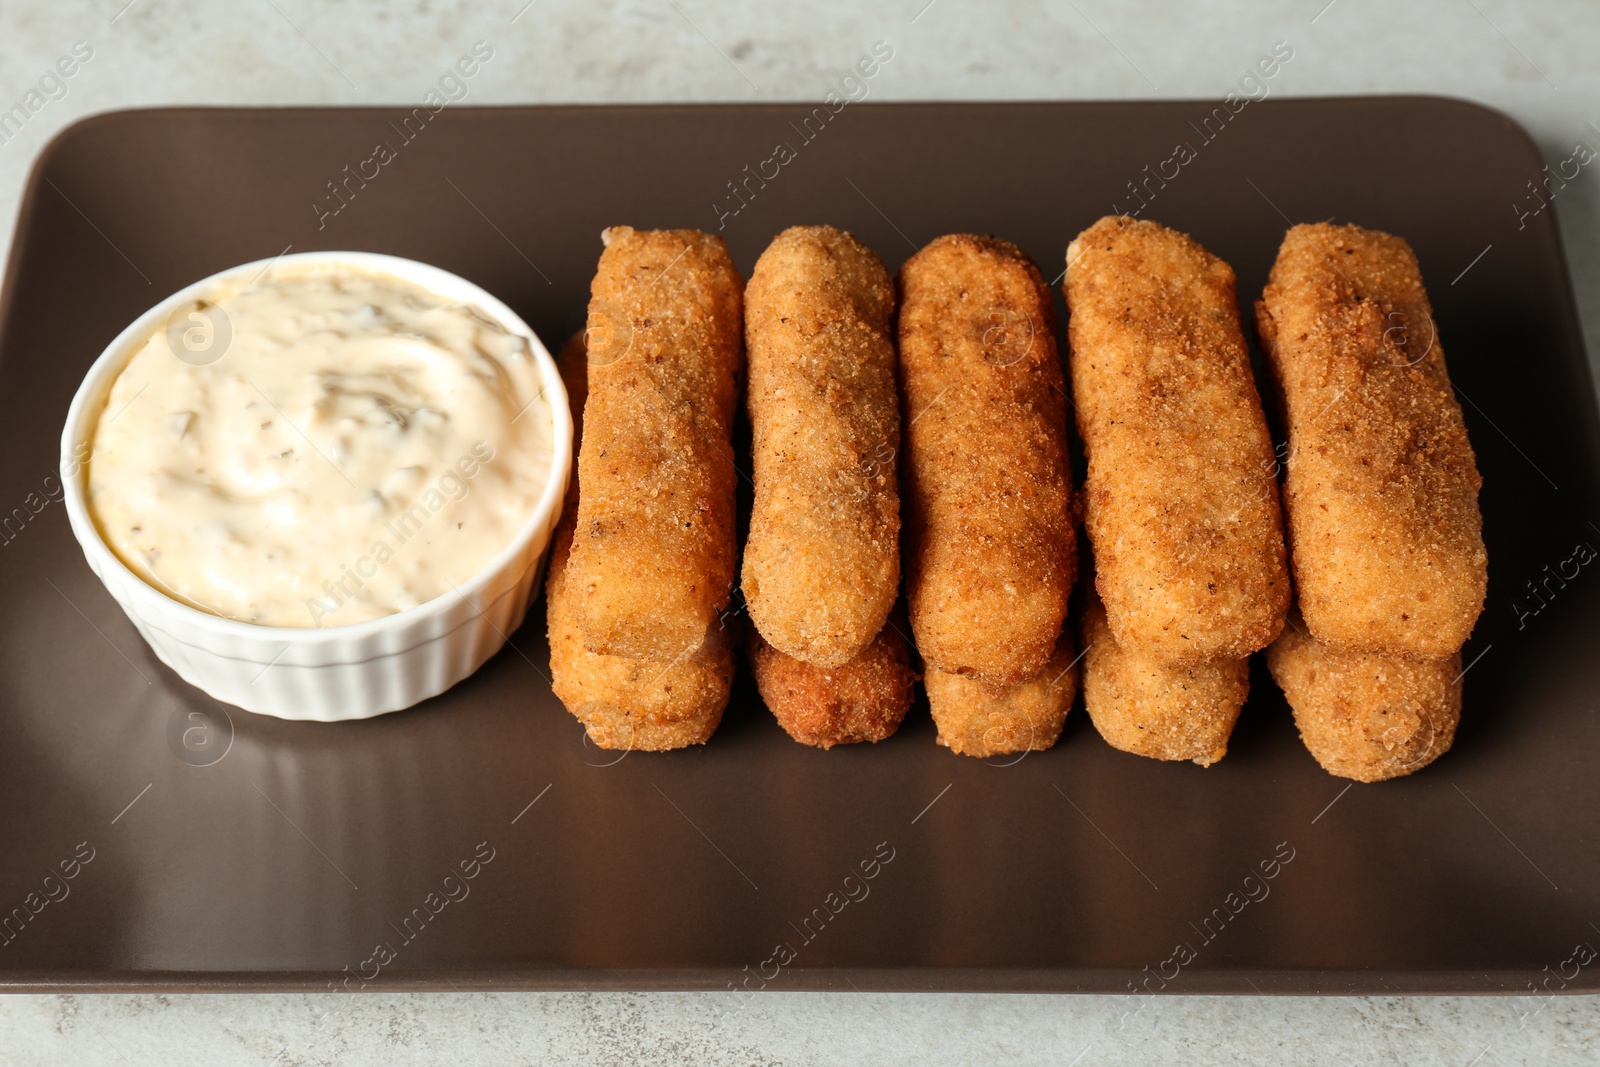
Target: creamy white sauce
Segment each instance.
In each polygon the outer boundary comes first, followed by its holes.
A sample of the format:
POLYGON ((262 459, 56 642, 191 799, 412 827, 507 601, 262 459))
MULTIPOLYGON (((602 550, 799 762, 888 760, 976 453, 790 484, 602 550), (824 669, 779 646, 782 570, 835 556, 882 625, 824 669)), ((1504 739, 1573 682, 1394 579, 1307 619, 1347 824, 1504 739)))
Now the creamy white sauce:
POLYGON ((107 545, 144 581, 179 600, 222 617, 283 628, 340 625, 386 616, 450 592, 487 565, 528 521, 551 473, 553 417, 526 339, 508 333, 472 306, 453 303, 407 281, 345 267, 286 267, 218 289, 191 316, 182 314, 141 344, 116 380, 95 428, 87 478, 89 508, 107 545))

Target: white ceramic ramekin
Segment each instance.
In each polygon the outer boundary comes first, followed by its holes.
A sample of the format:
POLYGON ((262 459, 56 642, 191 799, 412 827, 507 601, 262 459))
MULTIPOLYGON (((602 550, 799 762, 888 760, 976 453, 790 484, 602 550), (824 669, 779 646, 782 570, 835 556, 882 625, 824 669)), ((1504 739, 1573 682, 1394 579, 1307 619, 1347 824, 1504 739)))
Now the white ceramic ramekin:
POLYGON ((187 681, 219 700, 251 711, 283 718, 328 721, 365 718, 405 708, 438 694, 471 674, 504 645, 523 620, 559 516, 572 465, 572 420, 565 390, 548 350, 515 312, 483 289, 452 273, 408 259, 358 252, 310 252, 242 265, 202 280, 168 297, 127 326, 94 363, 71 404, 62 438, 62 478, 71 526, 92 568, 158 656, 187 681), (247 281, 269 266, 317 266, 333 264, 405 279, 445 298, 473 305, 507 330, 527 340, 553 415, 553 451, 550 478, 532 514, 513 541, 484 568, 454 591, 391 616, 321 629, 268 627, 225 619, 182 604, 142 581, 107 547, 87 510, 84 461, 112 385, 136 349, 183 303, 210 294, 221 282, 242 275, 247 281))

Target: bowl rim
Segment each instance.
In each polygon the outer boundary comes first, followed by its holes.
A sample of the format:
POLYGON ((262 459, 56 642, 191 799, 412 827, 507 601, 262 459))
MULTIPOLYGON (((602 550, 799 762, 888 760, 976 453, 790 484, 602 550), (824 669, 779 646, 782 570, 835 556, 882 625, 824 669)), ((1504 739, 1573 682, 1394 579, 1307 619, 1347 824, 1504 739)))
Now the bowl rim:
POLYGON ((156 612, 174 623, 192 625, 220 636, 248 640, 269 639, 275 645, 312 646, 335 641, 355 641, 433 621, 462 601, 482 613, 474 598, 525 555, 529 544, 553 527, 571 475, 573 423, 569 398, 553 357, 540 338, 514 310, 477 284, 443 268, 403 257, 362 251, 310 251, 260 259, 227 268, 178 289, 139 315, 111 341, 88 369, 69 407, 61 438, 60 472, 69 519, 80 545, 116 574, 118 588, 132 598, 140 612, 156 612), (114 383, 132 357, 136 343, 142 343, 176 307, 211 292, 237 275, 261 274, 283 265, 345 266, 364 273, 384 275, 420 286, 439 297, 473 305, 504 329, 527 340, 553 418, 551 462, 544 488, 530 515, 509 543, 465 581, 421 604, 372 619, 320 627, 284 627, 234 620, 196 608, 156 588, 127 566, 107 544, 88 507, 85 478, 89 463, 87 450, 78 461, 80 445, 88 446, 114 383))

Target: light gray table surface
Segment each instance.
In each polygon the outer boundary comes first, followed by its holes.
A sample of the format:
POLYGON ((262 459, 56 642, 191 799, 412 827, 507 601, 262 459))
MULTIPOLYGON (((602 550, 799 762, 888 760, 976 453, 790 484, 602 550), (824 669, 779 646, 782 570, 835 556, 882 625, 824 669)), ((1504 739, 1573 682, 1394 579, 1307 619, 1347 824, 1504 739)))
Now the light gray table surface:
MULTIPOLYGON (((469 39, 492 39, 498 59, 471 83, 469 103, 817 101, 873 40, 893 39, 897 56, 871 84, 872 100, 1222 97, 1251 62, 1279 39, 1291 42, 1296 56, 1270 84, 1273 96, 1442 92, 1502 108, 1528 128, 1552 165, 1581 142, 1600 150, 1600 4, 1590 0, 1297 0, 1293 2, 1109 0, 898 0, 892 3, 755 4, 724 0, 539 0, 314 3, 310 0, 0 0, 0 110, 19 101, 75 42, 87 42, 94 56, 0 148, 0 215, 11 220, 31 161, 52 135, 83 115, 138 105, 415 104, 469 39)), ((1600 998, 1161 998, 1130 1019, 1128 998, 1093 996, 769 993, 725 1019, 719 994, 418 994, 335 998, 312 995, 80 995, 0 997, 0 1064, 294 1064, 833 1063, 1284 1064, 1394 1062, 1429 1065, 1600 1063, 1600 998)), ((1600 348, 1600 183, 1590 165, 1555 200, 1590 354, 1600 348)))

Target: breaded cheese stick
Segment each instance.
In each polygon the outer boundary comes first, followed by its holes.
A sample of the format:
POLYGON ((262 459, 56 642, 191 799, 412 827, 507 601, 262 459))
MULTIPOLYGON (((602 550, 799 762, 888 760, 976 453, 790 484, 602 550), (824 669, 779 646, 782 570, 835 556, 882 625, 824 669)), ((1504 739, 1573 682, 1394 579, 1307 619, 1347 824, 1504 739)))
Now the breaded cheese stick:
POLYGON ((1402 239, 1357 226, 1296 225, 1286 235, 1256 313, 1259 333, 1284 404, 1288 441, 1285 505, 1297 597, 1311 635, 1330 648, 1390 655, 1446 657, 1456 653, 1473 630, 1486 594, 1487 561, 1477 497, 1482 482, 1453 390, 1414 252, 1402 239))
POLYGON ((1305 746, 1328 773, 1367 783, 1407 775, 1431 763, 1451 747, 1461 714, 1461 655, 1429 659, 1333 651, 1310 637, 1300 619, 1293 619, 1268 652, 1268 667, 1287 698, 1305 746))
POLYGON ((604 231, 606 245, 592 283, 589 310, 589 390, 578 467, 583 488, 568 572, 573 618, 590 652, 670 662, 697 650, 728 601, 736 569, 735 480, 729 431, 742 368, 742 282, 720 239, 693 230, 639 231, 622 225, 604 231))
POLYGON ((749 370, 747 405, 752 431, 754 499, 740 580, 751 619, 771 648, 823 668, 845 667, 882 632, 899 590, 899 495, 896 468, 900 439, 891 323, 894 307, 893 283, 878 258, 849 234, 827 226, 791 227, 776 238, 758 260, 745 293, 745 323, 749 370))
POLYGON ((908 531, 906 567, 911 624, 919 652, 930 669, 997 685, 1014 685, 1037 678, 1054 656, 1076 567, 1076 540, 1070 506, 1064 382, 1054 336, 1055 314, 1047 288, 1034 262, 1008 241, 961 234, 937 238, 905 263, 900 273, 899 349, 905 450, 902 494, 908 531))
POLYGON ((788 655, 771 646, 760 633, 752 630, 749 647, 753 670, 762 699, 784 730, 797 741, 827 750, 834 745, 885 740, 898 729, 911 704, 917 676, 912 665, 909 645, 890 621, 857 657, 838 668, 824 668, 788 655))
POLYGON ((1290 594, 1272 444, 1240 323, 1233 270, 1189 237, 1153 222, 1108 215, 1079 235, 1067 249, 1065 292, 1070 311, 1068 339, 1077 424, 1086 451, 1085 524, 1095 554, 1095 583, 1119 645, 1153 661, 1182 664, 1242 658, 1272 642, 1281 629, 1290 594))
POLYGON ((718 726, 728 701, 735 668, 734 648, 728 634, 713 622, 704 641, 692 652, 666 662, 598 654, 588 651, 571 612, 569 553, 576 519, 571 515, 559 524, 551 551, 546 589, 551 674, 555 695, 584 726, 591 741, 600 748, 651 751, 674 749, 706 742, 718 726))
POLYGON ((1076 695, 1078 682, 1078 661, 1070 629, 1064 626, 1044 670, 1034 678, 1016 685, 996 686, 968 677, 927 668, 923 679, 940 744, 955 753, 981 758, 1005 754, 1048 749, 1057 742, 1076 695))
MULTIPOLYGON (((710 640, 684 659, 669 664, 589 653, 572 618, 565 576, 577 513, 580 480, 574 476, 569 486, 563 517, 553 538, 546 584, 547 625, 554 693, 583 725, 591 739, 599 748, 656 751, 705 742, 719 723, 729 697, 735 667, 733 645, 725 631, 715 629, 710 640)), ((569 339, 556 360, 574 412, 574 436, 580 443, 583 426, 581 415, 587 394, 587 372, 584 336, 581 332, 569 339)))
POLYGON ((1106 611, 1095 595, 1086 596, 1082 624, 1085 707, 1098 732, 1115 749, 1162 760, 1189 760, 1207 767, 1225 756, 1227 744, 1249 690, 1248 657, 1224 658, 1184 665, 1171 665, 1159 657, 1120 644, 1108 624, 1106 611))

